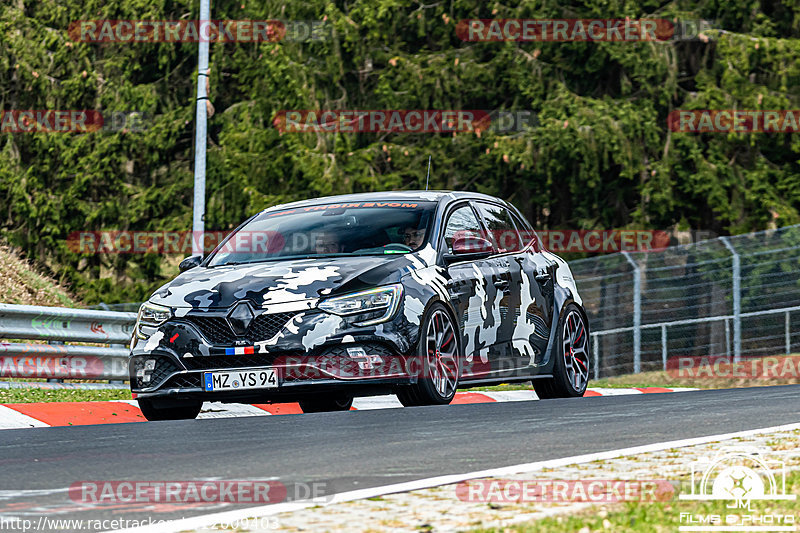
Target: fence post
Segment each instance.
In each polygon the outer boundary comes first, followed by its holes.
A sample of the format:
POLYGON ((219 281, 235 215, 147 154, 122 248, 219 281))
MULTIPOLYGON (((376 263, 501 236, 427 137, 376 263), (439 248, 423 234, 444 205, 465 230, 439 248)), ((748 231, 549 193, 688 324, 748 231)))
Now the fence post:
POLYGON ((741 296, 740 281, 741 277, 740 262, 740 257, 730 242, 728 237, 720 237, 720 239, 732 255, 733 312, 734 318, 733 330, 734 344, 734 361, 739 361, 741 356, 741 296))
POLYGON ((634 276, 634 285, 633 304, 634 306, 633 327, 634 373, 640 373, 641 369, 641 274, 639 266, 630 256, 628 252, 623 251, 622 254, 632 267, 634 276))
POLYGON ((731 355, 730 346, 730 330, 729 319, 725 317, 724 321, 725 333, 725 354, 727 359, 730 360, 731 355))
POLYGON ((594 379, 597 380, 599 379, 599 344, 598 337, 600 336, 595 333, 593 336, 593 346, 594 368, 594 379))
POLYGON ((662 362, 663 370, 666 371, 667 369, 667 329, 665 323, 661 327, 661 334, 662 356, 662 362))
POLYGON ((787 355, 791 353, 791 340, 790 317, 790 311, 786 311, 785 316, 785 347, 787 355))

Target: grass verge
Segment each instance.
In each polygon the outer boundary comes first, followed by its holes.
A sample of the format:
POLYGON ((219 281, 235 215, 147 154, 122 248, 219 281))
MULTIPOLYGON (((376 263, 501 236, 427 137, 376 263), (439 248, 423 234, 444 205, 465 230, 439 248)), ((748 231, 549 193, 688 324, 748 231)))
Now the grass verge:
MULTIPOLYGON (((497 529, 477 529, 472 532, 534 533, 539 532, 567 533, 622 532, 677 532, 680 526, 700 525, 696 522, 690 523, 685 520, 681 523, 681 513, 691 513, 695 518, 699 515, 721 515, 723 526, 727 515, 740 515, 760 516, 767 520, 766 515, 775 515, 791 516, 792 522, 787 525, 796 525, 799 519, 800 503, 800 471, 786 473, 786 493, 797 495, 798 499, 793 501, 779 500, 750 500, 751 510, 743 509, 727 509, 725 505, 731 505, 730 501, 706 501, 702 502, 673 500, 665 502, 645 503, 628 503, 617 506, 592 507, 568 516, 556 516, 530 522, 507 526, 497 529)), ((751 522, 747 525, 758 525, 751 522)))
POLYGON ((58 402, 75 402, 121 400, 131 400, 130 390, 120 389, 83 390, 79 389, 42 389, 30 387, 24 388, 0 389, 0 404, 17 403, 58 402))

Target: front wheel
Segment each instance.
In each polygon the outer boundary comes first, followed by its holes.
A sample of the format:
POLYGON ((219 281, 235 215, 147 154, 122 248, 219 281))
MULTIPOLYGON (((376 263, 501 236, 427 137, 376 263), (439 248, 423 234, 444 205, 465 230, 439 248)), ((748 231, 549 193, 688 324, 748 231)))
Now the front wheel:
POLYGON ((146 419, 150 421, 172 420, 195 419, 200 412, 203 402, 197 401, 190 401, 179 403, 163 403, 156 400, 138 399, 139 407, 146 419))
POLYGON ((557 334, 558 345, 554 347, 554 352, 553 378, 533 379, 534 389, 538 397, 543 399, 552 398, 581 397, 585 393, 589 379, 589 349, 588 328, 579 307, 573 303, 569 303, 559 322, 557 334))
POLYGON ((423 316, 421 332, 417 347, 417 356, 420 362, 420 375, 416 384, 398 389, 395 394, 404 406, 437 405, 449 404, 453 399, 457 389, 461 371, 460 345, 458 331, 446 308, 440 303, 434 303, 423 316))
POLYGON ((312 398, 299 401, 300 409, 305 413, 329 412, 338 411, 349 411, 353 402, 353 396, 347 395, 320 395, 312 398))

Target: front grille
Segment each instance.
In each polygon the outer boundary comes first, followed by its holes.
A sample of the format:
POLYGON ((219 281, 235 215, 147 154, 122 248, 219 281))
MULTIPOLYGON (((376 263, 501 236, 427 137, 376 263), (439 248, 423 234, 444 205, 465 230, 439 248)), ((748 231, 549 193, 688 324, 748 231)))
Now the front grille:
POLYGON ((160 383, 170 375, 180 370, 178 366, 169 358, 160 356, 141 356, 133 358, 131 366, 131 379, 137 388, 149 388, 159 386, 160 383), (145 361, 149 359, 155 359, 155 368, 150 373, 150 381, 144 382, 142 378, 137 376, 137 372, 145 367, 145 361))
POLYGON ((279 352, 262 354, 201 356, 186 358, 182 360, 188 371, 196 371, 223 369, 256 368, 274 365, 296 364, 326 360, 341 360, 340 365, 351 364, 357 366, 357 362, 348 355, 347 349, 356 346, 365 349, 367 353, 378 355, 385 360, 398 356, 393 350, 379 343, 347 344, 321 348, 308 354, 304 354, 297 352, 279 352))
POLYGON ((206 339, 213 344, 230 344, 237 338, 224 317, 207 317, 196 316, 185 318, 195 326, 206 339))
POLYGON ((284 313, 266 313, 256 316, 250 324, 243 337, 238 337, 231 329, 225 317, 217 316, 187 316, 180 319, 190 323, 213 345, 229 345, 238 340, 245 340, 251 343, 267 340, 276 335, 289 320, 294 316, 297 312, 286 312, 284 313))
POLYGON ((249 339, 256 341, 266 340, 271 338, 277 334, 283 327, 296 313, 292 312, 284 313, 262 314, 254 318, 248 328, 246 335, 249 339))
MULTIPOLYGON (((381 369, 393 368, 398 369, 404 368, 402 362, 393 362, 393 358, 401 357, 393 349, 380 343, 367 343, 363 344, 350 344, 322 347, 306 355, 293 352, 281 352, 269 354, 260 354, 225 356, 201 356, 183 359, 183 363, 190 372, 173 375, 157 388, 164 390, 173 388, 190 389, 203 389, 203 371, 212 370, 228 370, 240 368, 257 368, 275 365, 289 365, 288 370, 278 370, 280 382, 292 382, 319 379, 327 379, 331 376, 324 371, 332 373, 334 377, 370 377, 381 373, 381 369), (364 361, 363 357, 353 358, 346 350, 354 347, 362 348, 366 354, 379 355, 381 359, 372 370, 359 369, 359 361, 364 361), (315 370, 304 365, 312 365, 323 370, 315 370)), ((148 388, 158 385, 154 382, 138 388, 148 388)), ((172 362, 165 358, 159 358, 174 366, 172 362)), ((162 368, 157 362, 156 369, 162 368)), ((164 378, 160 376, 158 384, 164 378)))
POLYGON ((182 361, 188 370, 226 369, 231 368, 242 368, 268 366, 272 364, 278 356, 277 354, 250 354, 246 355, 202 356, 187 358, 182 361))
POLYGON ((348 348, 358 347, 363 349, 368 353, 378 355, 384 358, 396 357, 397 353, 389 347, 379 343, 364 343, 362 344, 344 344, 328 347, 322 350, 319 355, 323 355, 329 357, 349 357, 348 352, 348 348))
POLYGON ((163 388, 202 388, 201 378, 202 380, 201 374, 180 374, 168 379, 163 388))

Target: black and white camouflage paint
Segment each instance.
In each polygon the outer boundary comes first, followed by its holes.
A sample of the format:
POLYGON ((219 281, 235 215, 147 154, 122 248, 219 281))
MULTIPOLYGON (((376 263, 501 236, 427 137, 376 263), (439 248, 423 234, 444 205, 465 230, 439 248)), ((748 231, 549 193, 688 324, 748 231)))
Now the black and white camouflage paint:
MULTIPOLYGON (((204 394, 200 388, 176 386, 167 376, 159 382, 138 385, 134 375, 141 361, 149 357, 168 358, 172 377, 187 376, 218 368, 197 358, 209 358, 226 369, 224 357, 230 347, 252 347, 252 356, 239 366, 275 366, 291 357, 325 357, 327 362, 348 359, 347 347, 363 348, 361 367, 382 368, 388 357, 403 362, 382 374, 373 372, 360 381, 366 383, 413 383, 419 376, 398 374, 397 368, 408 368, 407 361, 417 356, 422 316, 433 301, 443 302, 451 312, 461 334, 460 343, 464 363, 462 381, 509 374, 548 372, 552 366, 553 338, 561 311, 570 301, 583 306, 568 265, 556 255, 532 249, 448 264, 443 261, 439 238, 449 205, 474 198, 500 202, 488 196, 459 193, 408 192, 336 197, 335 202, 358 201, 376 197, 439 202, 426 245, 416 253, 289 260, 212 267, 199 266, 185 272, 153 293, 149 302, 171 308, 174 317, 157 328, 141 328, 148 338, 131 340, 132 389, 142 397, 185 393, 204 394), (316 307, 323 299, 393 284, 402 284, 402 296, 395 315, 386 322, 371 326, 357 326, 353 319, 324 312, 316 307), (239 302, 246 302, 255 316, 263 314, 285 317, 285 322, 268 338, 238 339, 222 344, 213 342, 195 325, 198 320, 223 320, 239 302)), ((319 368, 320 384, 343 379, 342 374, 319 368)), ((302 379, 281 385, 298 385, 302 379)))

